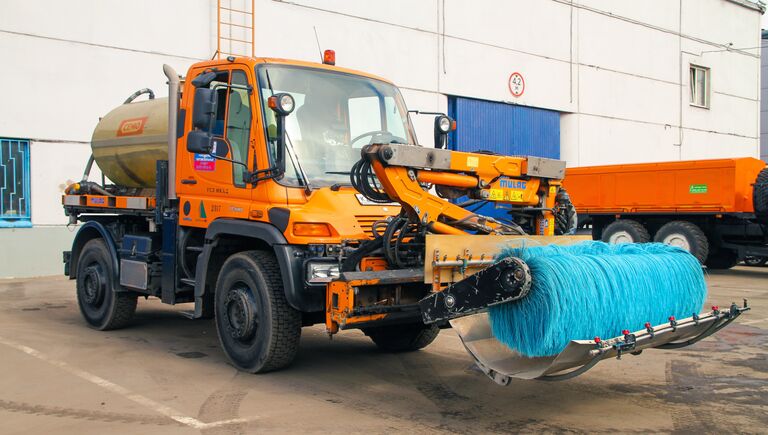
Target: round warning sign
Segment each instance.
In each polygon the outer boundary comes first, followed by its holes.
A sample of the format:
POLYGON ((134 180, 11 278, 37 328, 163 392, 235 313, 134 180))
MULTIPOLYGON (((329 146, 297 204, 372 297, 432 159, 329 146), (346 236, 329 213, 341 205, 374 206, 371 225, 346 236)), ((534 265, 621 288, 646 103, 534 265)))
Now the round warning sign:
POLYGON ((522 75, 518 72, 515 72, 510 75, 508 83, 509 90, 511 94, 515 97, 520 97, 524 94, 525 90, 525 81, 522 75))

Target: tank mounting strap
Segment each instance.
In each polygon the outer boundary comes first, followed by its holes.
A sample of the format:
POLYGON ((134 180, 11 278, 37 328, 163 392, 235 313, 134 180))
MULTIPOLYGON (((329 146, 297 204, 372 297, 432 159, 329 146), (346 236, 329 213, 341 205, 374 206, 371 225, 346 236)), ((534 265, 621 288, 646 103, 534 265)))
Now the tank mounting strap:
POLYGON ((521 258, 507 257, 495 264, 448 287, 442 291, 433 293, 422 299, 419 303, 424 323, 429 324, 465 316, 483 310, 490 306, 515 300, 525 297, 531 288, 531 274, 528 266, 521 258))

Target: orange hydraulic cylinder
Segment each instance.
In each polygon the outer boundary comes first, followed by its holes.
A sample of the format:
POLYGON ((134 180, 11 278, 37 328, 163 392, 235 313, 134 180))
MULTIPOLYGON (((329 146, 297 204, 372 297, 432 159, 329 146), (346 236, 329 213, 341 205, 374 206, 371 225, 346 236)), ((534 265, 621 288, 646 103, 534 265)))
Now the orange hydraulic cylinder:
POLYGON ((423 183, 427 183, 444 186, 463 188, 478 188, 478 179, 472 176, 436 171, 419 171, 417 175, 417 180, 423 183))

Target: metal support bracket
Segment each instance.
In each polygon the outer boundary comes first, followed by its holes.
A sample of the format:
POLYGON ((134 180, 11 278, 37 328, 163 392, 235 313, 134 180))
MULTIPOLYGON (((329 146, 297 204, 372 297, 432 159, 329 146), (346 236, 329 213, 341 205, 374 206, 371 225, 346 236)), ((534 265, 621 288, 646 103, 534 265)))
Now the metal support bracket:
POLYGON ((507 257, 496 264, 453 284, 442 291, 433 293, 419 302, 424 323, 429 324, 465 316, 483 310, 490 306, 515 300, 525 297, 531 288, 531 274, 528 266, 521 258, 507 257))

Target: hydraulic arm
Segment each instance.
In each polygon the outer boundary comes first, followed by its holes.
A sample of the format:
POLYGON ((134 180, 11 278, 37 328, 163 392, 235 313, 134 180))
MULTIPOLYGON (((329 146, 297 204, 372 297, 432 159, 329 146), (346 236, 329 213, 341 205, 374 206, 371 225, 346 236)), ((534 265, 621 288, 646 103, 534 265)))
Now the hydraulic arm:
POLYGON ((352 170, 352 181, 356 188, 374 202, 397 202, 401 204, 408 221, 437 234, 465 234, 469 231, 484 234, 520 234, 555 235, 555 201, 565 171, 565 161, 533 157, 515 157, 484 153, 470 153, 397 144, 373 144, 363 148, 363 158, 352 170), (498 207, 508 208, 520 220, 502 220, 479 215, 468 210, 465 206, 484 201, 493 203, 498 207), (448 200, 467 199, 460 205, 448 200), (527 225, 528 232, 520 225, 527 225))

